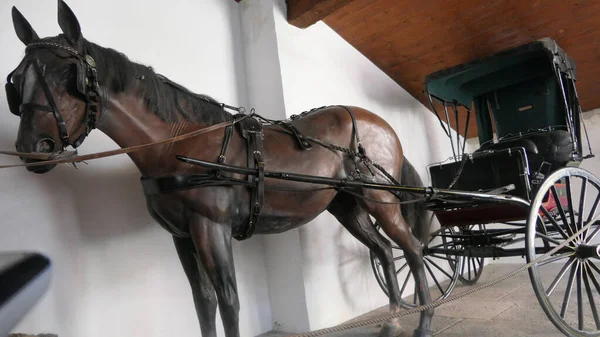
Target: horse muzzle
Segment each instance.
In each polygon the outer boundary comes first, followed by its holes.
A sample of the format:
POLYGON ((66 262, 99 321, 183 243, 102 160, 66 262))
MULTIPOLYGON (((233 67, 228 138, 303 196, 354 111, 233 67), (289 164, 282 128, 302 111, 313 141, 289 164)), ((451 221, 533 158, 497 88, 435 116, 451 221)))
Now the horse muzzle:
MULTIPOLYGON (((51 154, 48 159, 51 159, 60 153, 53 153, 56 144, 54 140, 50 138, 43 138, 36 143, 34 147, 36 153, 46 153, 51 154)), ((41 174, 46 173, 53 169, 57 164, 50 164, 48 165, 44 165, 26 166, 26 169, 30 172, 41 174)), ((28 158, 20 156, 21 161, 26 164, 45 161, 41 159, 28 158)), ((20 151, 20 147, 16 144, 17 151, 20 151)))

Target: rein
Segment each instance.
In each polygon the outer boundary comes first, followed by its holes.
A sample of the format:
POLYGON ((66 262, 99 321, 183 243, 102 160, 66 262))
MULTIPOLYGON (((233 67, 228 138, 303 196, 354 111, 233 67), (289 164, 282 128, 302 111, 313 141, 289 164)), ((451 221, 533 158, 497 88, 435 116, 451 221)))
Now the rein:
POLYGON ((184 134, 149 143, 112 150, 83 155, 72 155, 77 152, 70 152, 66 158, 51 159, 49 158, 54 158, 58 155, 60 158, 62 153, 55 154, 51 153, 26 153, 10 151, 0 151, 0 154, 25 157, 36 159, 49 159, 30 163, 6 165, 0 165, 0 169, 17 167, 36 166, 69 163, 73 163, 130 153, 159 145, 177 142, 191 138, 240 122, 242 120, 251 116, 249 113, 230 121, 224 122, 200 129, 184 134))

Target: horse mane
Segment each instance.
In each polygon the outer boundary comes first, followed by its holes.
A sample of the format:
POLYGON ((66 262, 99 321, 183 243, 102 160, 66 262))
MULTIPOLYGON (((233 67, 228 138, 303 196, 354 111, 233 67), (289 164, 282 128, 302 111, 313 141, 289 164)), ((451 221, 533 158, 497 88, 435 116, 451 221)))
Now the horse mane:
MULTIPOLYGON (((162 120, 170 123, 178 121, 182 118, 188 121, 214 124, 234 119, 233 115, 225 110, 210 96, 194 93, 182 86, 155 72, 152 67, 143 65, 132 61, 124 54, 113 49, 100 46, 83 38, 83 44, 88 54, 92 56, 96 62, 99 84, 114 94, 122 93, 134 89, 133 93, 143 100, 149 110, 162 120)), ((66 44, 67 41, 62 34, 45 40, 66 44)))

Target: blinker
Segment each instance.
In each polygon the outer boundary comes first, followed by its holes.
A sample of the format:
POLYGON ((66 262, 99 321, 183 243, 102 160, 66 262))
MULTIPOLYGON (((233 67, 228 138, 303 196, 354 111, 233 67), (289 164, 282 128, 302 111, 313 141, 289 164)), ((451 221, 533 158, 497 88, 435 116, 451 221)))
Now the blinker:
POLYGON ((10 112, 16 116, 20 116, 19 108, 21 104, 21 98, 15 86, 12 82, 12 77, 14 70, 7 76, 7 83, 5 84, 5 88, 7 100, 9 107, 10 112))

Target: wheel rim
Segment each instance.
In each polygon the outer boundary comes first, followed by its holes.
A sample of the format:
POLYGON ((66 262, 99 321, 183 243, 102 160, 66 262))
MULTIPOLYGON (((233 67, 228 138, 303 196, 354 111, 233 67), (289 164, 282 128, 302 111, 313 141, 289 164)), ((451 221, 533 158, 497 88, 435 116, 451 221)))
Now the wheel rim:
MULTIPOLYGON (((458 275, 458 280, 463 284, 468 285, 472 285, 476 284, 480 277, 482 273, 484 265, 485 257, 480 257, 460 256, 457 258, 462 259, 462 266, 458 275)), ((474 226, 472 225, 465 230, 459 227, 457 227, 459 235, 464 235, 468 233, 472 230, 474 226)), ((484 231, 486 226, 481 224, 477 225, 479 231, 484 231)), ((453 271, 456 267, 455 263, 450 262, 450 265, 453 271)))
POLYGON ((569 167, 555 171, 542 185, 532 203, 527 225, 527 263, 531 262, 564 241, 592 221, 592 226, 556 253, 535 264, 528 270, 535 293, 542 308, 554 325, 562 332, 569 336, 600 336, 600 261, 597 256, 600 242, 600 222, 598 218, 600 211, 600 181, 590 173, 580 168, 569 167), (550 196, 555 200, 563 199, 562 203, 556 203, 554 208, 544 196, 550 196))
MULTIPOLYGON (((448 265, 452 263, 462 266, 462 260, 457 260, 455 255, 447 256, 444 254, 430 254, 426 253, 424 256, 424 265, 429 287, 434 289, 431 293, 431 298, 433 301, 445 298, 450 295, 456 284, 458 277, 458 272, 448 265), (446 276, 447 280, 441 281, 446 276)), ((416 292, 414 278, 402 251, 396 244, 392 243, 392 252, 395 264, 395 268, 400 290, 401 298, 401 306, 405 308, 412 308, 421 305, 416 292), (412 289, 413 295, 406 299, 406 294, 412 289)), ((458 249, 451 235, 456 233, 452 228, 444 228, 430 237, 428 248, 434 248, 458 249)), ((379 260, 373 252, 370 252, 371 265, 378 283, 385 294, 389 297, 387 287, 387 283, 385 279, 383 269, 379 260)), ((380 229, 380 233, 389 240, 385 234, 380 229)))

